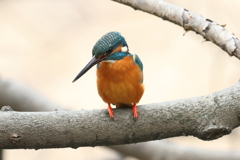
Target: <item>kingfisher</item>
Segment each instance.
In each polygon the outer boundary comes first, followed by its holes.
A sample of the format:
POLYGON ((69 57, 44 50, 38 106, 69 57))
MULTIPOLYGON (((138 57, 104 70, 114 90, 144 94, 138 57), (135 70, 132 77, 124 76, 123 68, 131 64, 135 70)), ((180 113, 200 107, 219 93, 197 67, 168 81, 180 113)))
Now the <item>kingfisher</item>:
POLYGON ((74 82, 87 72, 92 67, 97 64, 97 72, 96 70, 97 78, 97 85, 98 93, 102 100, 108 104, 108 108, 107 108, 110 118, 114 118, 114 113, 112 109, 111 104, 116 105, 116 108, 127 106, 131 107, 134 119, 138 117, 136 104, 139 102, 144 92, 143 77, 143 65, 139 57, 136 55, 129 53, 129 49, 124 37, 118 32, 110 32, 104 35, 97 41, 92 50, 92 58, 87 64, 79 73, 76 77, 72 82, 74 82))

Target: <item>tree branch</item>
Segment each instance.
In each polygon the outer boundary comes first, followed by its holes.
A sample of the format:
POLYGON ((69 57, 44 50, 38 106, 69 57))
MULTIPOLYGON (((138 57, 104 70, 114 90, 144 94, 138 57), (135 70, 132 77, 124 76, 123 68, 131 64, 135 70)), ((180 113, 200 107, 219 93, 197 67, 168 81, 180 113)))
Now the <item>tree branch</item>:
MULTIPOLYGON (((160 159, 166 157, 169 159, 187 159, 185 160, 195 159, 198 157, 199 160, 209 159, 224 160, 233 159, 231 160, 239 159, 240 155, 237 153, 232 151, 226 152, 210 151, 197 148, 180 147, 165 141, 156 141, 154 142, 141 143, 129 145, 108 146, 111 148, 123 154, 132 156, 143 160, 147 160, 160 159)), ((47 103, 50 102, 44 98, 42 104, 46 104, 50 108, 43 107, 39 107, 39 104, 35 102, 31 102, 27 105, 24 100, 23 102, 20 100, 26 99, 23 97, 28 97, 29 101, 37 99, 41 99, 41 95, 28 88, 20 83, 13 81, 8 82, 1 79, 0 83, 1 88, 0 93, 7 92, 9 97, 4 99, 4 100, 9 99, 15 101, 13 96, 12 98, 11 95, 15 95, 18 91, 22 94, 18 94, 18 98, 17 103, 20 107, 25 106, 22 108, 16 107, 21 111, 25 109, 29 111, 34 111, 38 110, 40 111, 51 110, 57 106, 53 103, 47 103), (1 83, 7 84, 9 87, 2 87, 5 86, 1 83), (15 88, 14 86, 20 90, 10 89, 11 88, 15 88), (26 104, 26 106, 23 105, 26 104)), ((9 143, 14 143, 20 141, 21 139, 15 135, 11 139, 9 134, 9 143)), ((3 107, 5 111, 12 110, 8 107, 3 107)), ((0 104, 1 102, 3 99, 1 99, 0 104)))
POLYGON ((1 148, 0 153, 0 160, 3 160, 3 150, 1 148))
POLYGON ((160 142, 159 141, 155 141, 146 143, 138 143, 137 145, 133 144, 121 146, 108 146, 111 148, 115 150, 124 154, 138 158, 142 160, 163 160, 167 159, 176 160, 225 160, 239 160, 240 154, 238 151, 216 151, 193 148, 181 146, 176 145, 166 140, 164 140, 160 142))
POLYGON ((217 23, 203 17, 185 9, 178 7, 161 0, 112 0, 126 5, 127 5, 135 9, 136 10, 140 10, 151 14, 160 17, 164 20, 166 20, 181 26, 187 31, 191 30, 199 34, 205 39, 212 42, 221 48, 225 51, 231 56, 234 56, 240 59, 240 42, 237 38, 224 28, 224 26, 217 24, 217 23))
POLYGON ((8 105, 12 107, 14 110, 21 111, 46 111, 63 110, 67 110, 62 107, 50 101, 38 93, 26 86, 16 81, 7 81, 3 79, 0 76, 0 95, 1 99, 0 102, 0 106, 8 105))
POLYGON ((167 138, 172 137, 192 135, 204 140, 211 140, 219 138, 231 132, 231 130, 240 125, 240 82, 235 85, 226 89, 204 96, 186 99, 154 104, 138 106, 139 119, 136 121, 133 120, 130 108, 124 109, 114 109, 115 117, 114 121, 110 120, 106 110, 100 110, 86 111, 86 110, 71 112, 62 111, 50 112, 26 112, 4 111, 0 114, 0 142, 0 148, 8 149, 21 148, 35 149, 44 148, 55 148, 70 147, 75 148, 83 146, 95 146, 110 145, 127 144, 167 138))

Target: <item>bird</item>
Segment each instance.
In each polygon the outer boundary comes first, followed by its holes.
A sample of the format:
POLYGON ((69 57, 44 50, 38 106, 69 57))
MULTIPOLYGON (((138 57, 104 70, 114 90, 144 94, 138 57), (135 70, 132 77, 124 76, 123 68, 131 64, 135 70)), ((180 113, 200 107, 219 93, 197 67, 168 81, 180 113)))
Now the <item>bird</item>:
POLYGON ((138 55, 129 53, 129 48, 125 39, 119 32, 114 31, 108 33, 104 35, 97 41, 92 50, 92 58, 82 70, 77 75, 72 82, 75 82, 91 68, 95 65, 97 65, 96 73, 97 77, 97 85, 98 93, 104 102, 108 104, 108 108, 107 108, 110 118, 114 118, 114 113, 112 109, 111 104, 116 105, 116 108, 120 108, 125 106, 131 107, 134 119, 138 118, 137 107, 136 105, 140 100, 144 92, 143 77, 143 64, 138 55))

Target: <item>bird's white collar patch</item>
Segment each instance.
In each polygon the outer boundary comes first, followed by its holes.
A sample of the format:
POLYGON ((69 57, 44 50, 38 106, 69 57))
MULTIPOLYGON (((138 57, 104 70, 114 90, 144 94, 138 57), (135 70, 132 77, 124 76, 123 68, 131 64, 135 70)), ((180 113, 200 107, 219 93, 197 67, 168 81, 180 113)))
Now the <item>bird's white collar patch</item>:
POLYGON ((115 60, 105 60, 101 62, 111 63, 115 63, 115 60))
POLYGON ((128 50, 128 48, 129 47, 125 46, 121 48, 122 53, 123 52, 127 52, 128 50))

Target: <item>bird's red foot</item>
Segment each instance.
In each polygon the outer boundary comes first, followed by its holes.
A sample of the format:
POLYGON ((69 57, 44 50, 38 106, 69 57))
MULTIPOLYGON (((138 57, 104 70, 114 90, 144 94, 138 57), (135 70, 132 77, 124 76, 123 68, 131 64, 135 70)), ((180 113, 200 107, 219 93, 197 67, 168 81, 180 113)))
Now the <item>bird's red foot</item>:
POLYGON ((134 104, 133 103, 132 108, 133 117, 136 118, 138 117, 136 104, 134 104))
POLYGON ((107 109, 109 113, 110 118, 113 118, 113 111, 111 107, 110 103, 108 103, 108 108, 107 109))

